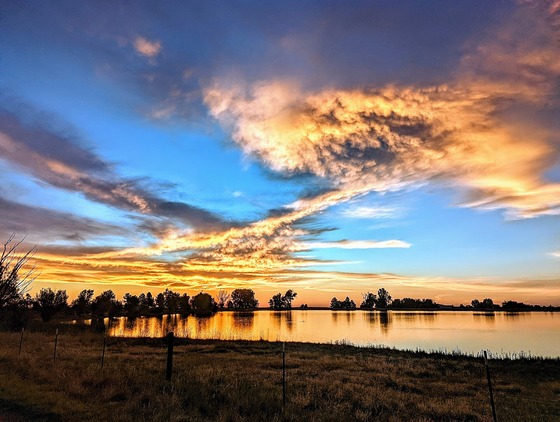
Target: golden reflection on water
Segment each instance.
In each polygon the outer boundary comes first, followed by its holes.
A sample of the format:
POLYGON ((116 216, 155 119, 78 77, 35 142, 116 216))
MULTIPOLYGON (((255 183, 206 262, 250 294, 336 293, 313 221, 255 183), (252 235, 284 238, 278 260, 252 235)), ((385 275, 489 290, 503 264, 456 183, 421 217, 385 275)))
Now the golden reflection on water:
POLYGON ((467 312, 371 311, 313 310, 267 311, 263 310, 254 312, 220 312, 212 317, 200 318, 191 316, 167 315, 159 317, 117 318, 109 323, 108 334, 112 336, 133 337, 162 337, 172 330, 177 337, 200 339, 287 341, 326 343, 345 342, 363 346, 381 345, 403 349, 442 350, 478 353, 483 349, 506 354, 524 352, 544 356, 560 356, 560 315, 546 312, 467 312))

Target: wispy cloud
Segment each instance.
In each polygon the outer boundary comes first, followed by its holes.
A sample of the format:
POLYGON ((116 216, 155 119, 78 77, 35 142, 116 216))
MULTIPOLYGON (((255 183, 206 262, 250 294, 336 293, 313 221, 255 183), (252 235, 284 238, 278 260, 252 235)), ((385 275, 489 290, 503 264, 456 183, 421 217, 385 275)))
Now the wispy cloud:
POLYGON ((399 240, 386 240, 382 241, 366 240, 339 240, 341 241, 329 242, 308 242, 301 245, 305 247, 311 249, 337 248, 344 249, 368 249, 391 248, 409 248, 412 246, 410 243, 399 240))
POLYGON ((0 197, 0 235, 2 239, 6 239, 10 233, 17 233, 28 234, 27 242, 50 242, 54 240, 81 241, 93 237, 98 239, 107 236, 127 235, 127 230, 113 224, 96 221, 90 218, 80 217, 67 213, 50 210, 46 208, 25 205, 0 197))
POLYGON ((187 225, 196 230, 207 230, 222 229, 231 225, 211 212, 188 204, 166 200, 144 186, 148 180, 129 179, 120 177, 116 172, 113 165, 103 160, 93 152, 82 146, 82 141, 53 116, 47 116, 29 107, 20 105, 17 114, 4 108, 0 108, 0 156, 11 165, 31 175, 43 183, 68 191, 81 193, 90 200, 135 213, 172 219, 187 225))
POLYGON ((391 218, 396 216, 400 211, 399 209, 393 207, 377 206, 353 206, 346 209, 341 212, 342 215, 347 218, 366 219, 376 219, 391 218))

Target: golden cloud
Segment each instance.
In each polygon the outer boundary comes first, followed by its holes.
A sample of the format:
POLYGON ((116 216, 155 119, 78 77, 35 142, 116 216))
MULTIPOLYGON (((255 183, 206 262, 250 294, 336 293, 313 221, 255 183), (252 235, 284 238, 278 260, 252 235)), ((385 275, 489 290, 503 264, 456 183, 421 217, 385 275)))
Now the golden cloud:
POLYGON ((470 199, 464 204, 470 206, 505 208, 521 218, 560 212, 560 185, 543 181, 543 174, 551 164, 552 146, 548 143, 546 133, 500 121, 496 114, 497 106, 487 85, 484 92, 451 86, 422 89, 387 87, 375 90, 331 90, 309 94, 304 93, 292 84, 274 81, 247 87, 222 88, 217 84, 207 90, 205 99, 213 115, 230 127, 234 139, 246 153, 257 157, 274 170, 286 173, 309 172, 328 179, 338 189, 347 192, 360 192, 392 190, 438 178, 464 191, 470 199))

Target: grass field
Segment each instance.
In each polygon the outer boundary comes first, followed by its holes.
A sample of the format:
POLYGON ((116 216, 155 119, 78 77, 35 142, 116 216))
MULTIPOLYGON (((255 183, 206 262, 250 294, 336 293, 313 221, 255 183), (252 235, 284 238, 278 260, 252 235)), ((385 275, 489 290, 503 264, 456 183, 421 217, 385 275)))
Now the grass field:
MULTIPOLYGON (((484 363, 478 358, 406 352, 384 349, 366 349, 340 345, 286 344, 287 381, 286 408, 282 408, 282 365, 281 344, 262 342, 223 342, 178 340, 175 349, 172 382, 165 381, 166 349, 164 340, 108 338, 104 367, 100 368, 103 336, 77 327, 65 326, 58 337, 57 361, 53 362, 54 330, 25 333, 22 354, 18 355, 20 333, 0 333, 0 420, 139 421, 200 421, 207 420, 230 421, 369 421, 492 421, 484 363)), ((498 421, 560 421, 560 360, 496 360, 490 361, 498 421)))

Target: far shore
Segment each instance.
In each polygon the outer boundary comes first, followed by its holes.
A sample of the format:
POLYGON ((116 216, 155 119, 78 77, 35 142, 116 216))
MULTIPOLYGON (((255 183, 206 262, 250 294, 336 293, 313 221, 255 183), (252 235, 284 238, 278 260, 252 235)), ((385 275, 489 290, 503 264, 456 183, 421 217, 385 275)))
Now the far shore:
POLYGON ((274 309, 262 307, 251 309, 244 309, 222 308, 218 309, 218 312, 242 312, 265 311, 281 312, 292 311, 315 311, 319 310, 324 311, 331 311, 336 312, 341 311, 345 312, 348 311, 352 312, 356 311, 379 312, 398 312, 402 311, 427 312, 445 312, 452 311, 479 313, 507 313, 530 312, 560 312, 560 307, 555 307, 551 309, 534 309, 502 310, 504 309, 490 310, 454 307, 430 308, 401 308, 395 309, 391 308, 381 309, 378 308, 370 309, 357 308, 353 309, 333 309, 329 307, 310 307, 312 306, 306 308, 294 307, 290 309, 274 309))

